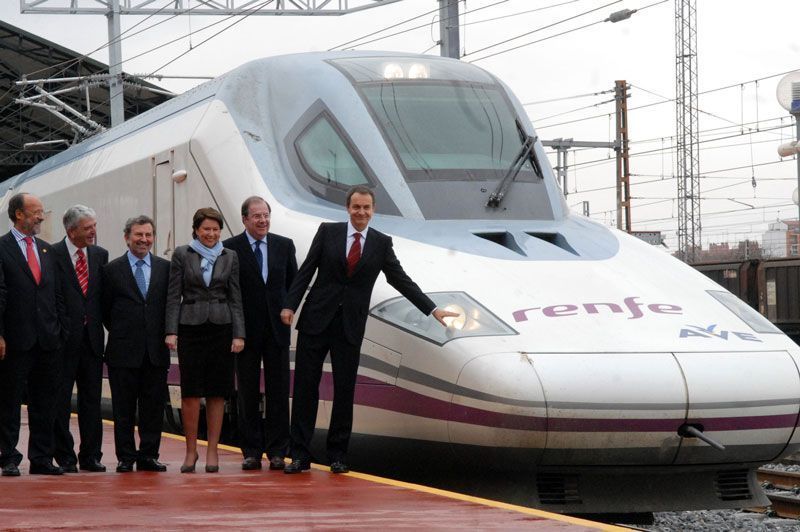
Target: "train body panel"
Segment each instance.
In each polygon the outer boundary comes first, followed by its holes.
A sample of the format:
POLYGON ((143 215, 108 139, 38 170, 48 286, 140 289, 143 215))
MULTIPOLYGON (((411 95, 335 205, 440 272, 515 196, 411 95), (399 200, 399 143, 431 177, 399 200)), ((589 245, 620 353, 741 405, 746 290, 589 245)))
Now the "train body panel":
MULTIPOLYGON (((59 155, 19 177, 12 188, 40 195, 50 213, 43 237, 52 241, 64 237, 57 216, 73 203, 86 203, 98 211, 99 242, 115 256, 125 251, 120 232, 126 217, 153 212, 157 227, 156 255, 169 257, 173 248, 189 241, 191 215, 197 207, 213 205, 224 214, 226 236, 242 231, 238 206, 247 195, 262 195, 272 206, 272 231, 293 238, 301 262, 321 221, 345 221, 344 193, 351 184, 368 184, 375 191, 377 212, 370 226, 392 236, 395 249, 407 272, 440 306, 457 309, 462 316, 445 329, 405 301, 381 278, 374 288, 356 388, 354 439, 389 449, 394 443, 431 449, 434 458, 470 460, 483 456, 492 471, 525 470, 555 476, 585 475, 586 497, 563 502, 562 511, 612 511, 631 503, 604 499, 601 485, 657 470, 663 474, 638 509, 670 507, 651 498, 663 487, 680 507, 689 505, 678 489, 683 479, 697 479, 704 507, 742 505, 742 499, 720 497, 714 490, 715 475, 743 468, 745 482, 752 484, 752 469, 800 443, 794 434, 800 402, 797 346, 755 311, 703 275, 630 236, 569 213, 543 149, 518 100, 495 77, 472 65, 425 56, 361 52, 305 54, 254 61, 59 155), (533 140, 533 156, 525 157, 514 179, 504 179, 525 137, 533 140), (717 449, 682 431, 689 424, 727 449, 717 449), (501 189, 502 205, 490 207, 490 196, 501 189)), ((325 364, 317 426, 327 427, 332 397, 330 366, 325 364)), ((517 480, 545 506, 541 486, 527 478, 517 480)), ((180 398, 171 387, 172 405, 180 398)))

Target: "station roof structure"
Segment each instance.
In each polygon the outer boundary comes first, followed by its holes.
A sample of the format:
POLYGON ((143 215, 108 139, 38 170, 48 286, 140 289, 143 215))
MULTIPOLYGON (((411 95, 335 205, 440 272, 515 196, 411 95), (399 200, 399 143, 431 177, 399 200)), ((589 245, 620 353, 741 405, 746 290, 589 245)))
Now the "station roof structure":
MULTIPOLYGON (((0 20, 0 182, 23 172, 42 160, 65 149, 76 140, 75 131, 67 123, 43 108, 16 103, 15 99, 20 96, 20 88, 14 84, 24 78, 33 79, 97 76, 109 73, 107 65, 0 20), (25 149, 24 144, 47 141, 57 142, 25 149)), ((111 125, 108 87, 106 81, 98 80, 88 83, 87 89, 61 93, 57 96, 61 101, 107 128, 111 125)), ((147 82, 124 83, 125 119, 130 118, 154 107, 169 99, 168 91, 147 82)), ((79 82, 75 81, 48 88, 62 89, 79 86, 79 82)))

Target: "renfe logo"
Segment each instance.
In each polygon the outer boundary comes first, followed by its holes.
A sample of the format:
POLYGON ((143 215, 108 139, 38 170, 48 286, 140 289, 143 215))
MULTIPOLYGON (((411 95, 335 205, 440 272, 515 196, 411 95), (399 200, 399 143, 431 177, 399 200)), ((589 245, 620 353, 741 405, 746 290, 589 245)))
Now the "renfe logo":
POLYGON ((542 315, 550 318, 572 316, 583 314, 598 314, 602 313, 619 314, 628 314, 628 319, 638 319, 644 316, 644 308, 655 314, 669 314, 678 315, 683 313, 682 308, 676 305, 660 303, 646 304, 637 301, 638 295, 623 299, 624 307, 616 303, 598 303, 562 304, 543 307, 535 307, 517 310, 512 313, 515 322, 528 321, 528 312, 540 310, 542 315))

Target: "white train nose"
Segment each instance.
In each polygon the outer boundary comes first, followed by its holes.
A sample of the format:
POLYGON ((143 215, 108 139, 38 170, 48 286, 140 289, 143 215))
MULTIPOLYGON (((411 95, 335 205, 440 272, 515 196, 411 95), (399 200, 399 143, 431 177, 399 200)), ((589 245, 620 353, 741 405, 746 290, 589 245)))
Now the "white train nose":
POLYGON ((458 377, 448 422, 450 442, 491 447, 536 449, 528 456, 540 466, 575 465, 659 465, 716 464, 769 461, 784 452, 796 426, 800 407, 800 373, 787 352, 751 352, 743 353, 717 353, 535 354, 501 353, 477 357, 466 364, 458 377), (688 426, 716 446, 691 435, 688 426))
POLYGON ((543 392, 530 356, 518 353, 496 353, 477 357, 471 360, 460 371, 453 394, 448 417, 448 435, 451 443, 479 446, 490 449, 514 449, 525 452, 525 464, 532 467, 537 464, 546 443, 546 405, 543 392))
POLYGON ((622 354, 594 353, 590 354, 532 354, 535 369, 541 380, 547 402, 547 423, 548 441, 541 465, 670 465, 675 458, 681 439, 677 432, 686 419, 686 393, 684 379, 672 353, 622 354))

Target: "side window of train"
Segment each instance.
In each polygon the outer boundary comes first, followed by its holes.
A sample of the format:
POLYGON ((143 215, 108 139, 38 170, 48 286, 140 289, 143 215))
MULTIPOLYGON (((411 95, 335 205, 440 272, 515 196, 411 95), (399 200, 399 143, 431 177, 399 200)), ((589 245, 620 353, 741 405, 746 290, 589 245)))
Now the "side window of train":
POLYGON ((322 114, 297 138, 296 145, 302 164, 313 177, 322 182, 334 186, 341 186, 347 188, 354 185, 369 184, 369 181, 344 142, 326 115, 322 114))
POLYGON ((285 145, 290 162, 300 183, 308 192, 337 206, 344 205, 346 192, 352 185, 366 185, 374 190, 376 198, 376 212, 381 214, 400 215, 400 211, 372 170, 348 134, 322 100, 317 100, 303 114, 291 129, 285 139, 285 145))

